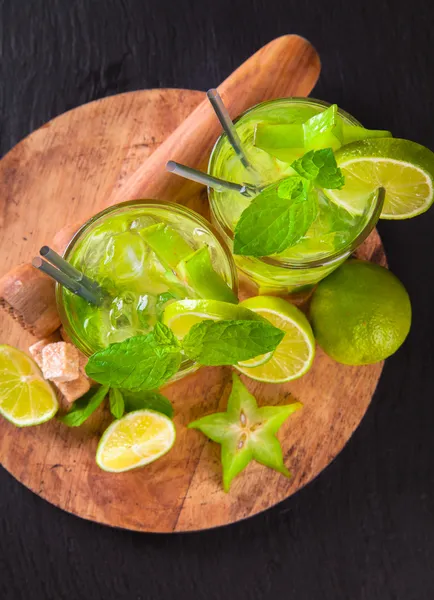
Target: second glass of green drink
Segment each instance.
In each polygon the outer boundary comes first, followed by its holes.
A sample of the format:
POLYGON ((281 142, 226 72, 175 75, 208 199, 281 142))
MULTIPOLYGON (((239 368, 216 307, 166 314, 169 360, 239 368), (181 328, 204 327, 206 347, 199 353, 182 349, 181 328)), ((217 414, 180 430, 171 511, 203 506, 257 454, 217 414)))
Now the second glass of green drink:
MULTIPOLYGON (((351 213, 331 200, 322 190, 317 189, 318 212, 316 218, 304 236, 293 246, 276 255, 259 258, 235 255, 234 259, 241 274, 245 275, 252 286, 252 291, 261 294, 288 294, 309 289, 341 264, 366 238, 375 226, 381 213, 382 203, 381 194, 376 193, 367 197, 362 209, 357 214, 351 213)), ((214 177, 241 184, 250 184, 262 187, 294 174, 290 164, 306 151, 302 148, 295 148, 281 156, 278 152, 272 154, 254 145, 257 125, 301 125, 330 106, 320 101, 304 98, 286 98, 265 102, 250 109, 235 121, 235 127, 252 168, 246 169, 235 153, 225 133, 218 139, 211 154, 208 171, 214 177)), ((234 231, 241 214, 252 200, 235 191, 208 189, 213 222, 229 246, 233 248, 234 231)), ((361 126, 359 122, 346 112, 339 110, 338 117, 344 126, 361 126)))
MULTIPOLYGON (((181 205, 153 200, 137 200, 110 207, 89 220, 72 239, 65 253, 65 259, 102 288, 105 298, 100 306, 96 306, 58 285, 56 292, 59 311, 63 325, 72 342, 85 354, 89 355, 116 342, 121 342, 130 337, 148 333, 161 318, 166 306, 175 300, 190 298, 203 298, 236 303, 238 286, 236 268, 228 248, 209 224, 199 215, 181 205)), ((195 369, 194 363, 185 359, 175 379, 179 378, 195 369)))

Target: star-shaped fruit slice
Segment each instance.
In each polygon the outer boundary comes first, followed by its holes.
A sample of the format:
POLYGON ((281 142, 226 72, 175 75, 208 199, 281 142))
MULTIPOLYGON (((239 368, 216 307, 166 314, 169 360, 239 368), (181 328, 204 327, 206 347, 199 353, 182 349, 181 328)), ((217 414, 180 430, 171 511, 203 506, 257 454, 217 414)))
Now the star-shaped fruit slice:
POLYGON ((224 490, 228 493, 232 481, 252 460, 256 461, 281 473, 287 477, 291 476, 283 461, 282 449, 276 435, 280 427, 291 414, 303 406, 299 401, 287 405, 258 407, 256 399, 249 392, 238 376, 234 372, 233 377, 233 386, 229 398, 226 412, 208 415, 189 424, 189 428, 198 429, 213 441, 221 444, 221 459, 223 471, 223 482, 224 490))

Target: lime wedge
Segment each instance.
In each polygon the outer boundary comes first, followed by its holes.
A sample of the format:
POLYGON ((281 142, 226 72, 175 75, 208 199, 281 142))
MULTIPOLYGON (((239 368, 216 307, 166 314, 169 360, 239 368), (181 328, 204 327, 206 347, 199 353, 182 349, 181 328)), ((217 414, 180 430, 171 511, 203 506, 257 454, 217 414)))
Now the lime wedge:
POLYGON ((311 368, 315 354, 315 341, 311 327, 305 315, 297 308, 283 299, 271 296, 258 296, 241 302, 238 308, 246 308, 253 311, 258 315, 265 318, 277 327, 285 332, 284 338, 274 351, 270 359, 262 364, 255 367, 235 366, 238 370, 253 379, 264 382, 273 383, 287 382, 301 377, 311 368))
POLYGON ((172 329, 173 332, 178 339, 182 339, 190 330, 192 326, 206 319, 217 320, 257 320, 261 318, 250 310, 239 305, 213 300, 195 300, 187 299, 178 301, 172 303, 165 309, 163 317, 163 323, 172 329))
POLYGON ((238 299, 231 289, 213 267, 208 247, 204 246, 193 253, 177 265, 175 270, 179 278, 192 289, 200 298, 217 300, 234 303, 238 303, 238 299))
POLYGON ((167 416, 152 410, 147 409, 130 412, 122 418, 113 422, 104 433, 97 448, 96 461, 99 467, 106 471, 118 473, 126 471, 146 465, 156 460, 168 452, 174 444, 176 435, 174 424, 167 416))
POLYGON ((0 413, 15 425, 19 427, 37 425, 47 421, 53 417, 58 409, 58 403, 56 395, 49 383, 44 380, 38 367, 26 354, 8 345, 0 345, 0 413))
POLYGON ((193 252, 192 248, 176 230, 162 222, 140 230, 140 234, 145 241, 153 250, 161 262, 166 268, 174 270, 177 264, 193 252))
POLYGON ((349 144, 341 148, 336 154, 337 163, 345 177, 345 184, 341 190, 326 190, 327 197, 354 214, 361 214, 366 204, 366 198, 379 187, 384 187, 386 191, 385 200, 381 218, 386 219, 407 219, 425 212, 433 202, 434 153, 419 144, 406 140, 390 138, 370 139, 349 144))

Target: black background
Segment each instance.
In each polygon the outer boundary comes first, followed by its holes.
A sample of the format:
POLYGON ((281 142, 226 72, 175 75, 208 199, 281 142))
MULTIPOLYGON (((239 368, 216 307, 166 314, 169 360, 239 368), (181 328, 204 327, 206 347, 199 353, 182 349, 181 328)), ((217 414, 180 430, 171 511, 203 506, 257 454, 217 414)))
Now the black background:
MULTIPOLYGON (((234 526, 198 534, 149 535, 111 529, 68 515, 37 497, 1 469, 0 474, 0 596, 2 600, 38 599, 51 600, 204 598, 208 599, 387 600, 421 600, 434 598, 434 459, 433 252, 434 209, 413 221, 380 223, 380 229, 392 270, 401 278, 411 295, 414 313, 412 331, 405 345, 388 362, 367 415, 340 457, 307 488, 268 512, 234 526)), ((405 137, 434 148, 433 88, 434 58, 432 39, 434 27, 430 0, 327 0, 63 0, 0 0, 0 106, 2 155, 27 134, 56 115, 90 100, 129 90, 157 87, 180 87, 204 90, 217 84, 260 46, 283 33, 298 33, 308 38, 318 49, 323 63, 321 78, 312 96, 337 103, 371 128, 391 129, 396 137, 405 137)))

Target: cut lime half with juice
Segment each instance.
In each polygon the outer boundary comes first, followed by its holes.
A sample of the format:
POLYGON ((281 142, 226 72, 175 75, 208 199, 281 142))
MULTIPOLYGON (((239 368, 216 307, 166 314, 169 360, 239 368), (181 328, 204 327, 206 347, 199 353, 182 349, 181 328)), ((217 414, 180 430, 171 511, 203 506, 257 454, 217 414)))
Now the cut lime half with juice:
POLYGON ((345 177, 345 184, 341 190, 326 190, 325 192, 330 199, 354 214, 361 214, 365 209, 367 197, 380 187, 385 189, 385 199, 381 218, 398 220, 414 217, 426 211, 433 204, 434 160, 434 153, 419 144, 406 140, 390 138, 369 139, 352 143, 343 147, 335 153, 337 163, 345 177))
POLYGON ((173 422, 165 415, 149 409, 132 412, 113 422, 104 433, 97 448, 96 461, 99 467, 106 471, 118 473, 144 466, 156 460, 168 452, 175 442, 176 434, 173 422))
POLYGON ((0 345, 0 413, 16 426, 20 427, 36 425, 46 422, 54 416, 58 409, 58 403, 56 395, 49 383, 44 380, 38 367, 26 354, 8 345, 0 345))

